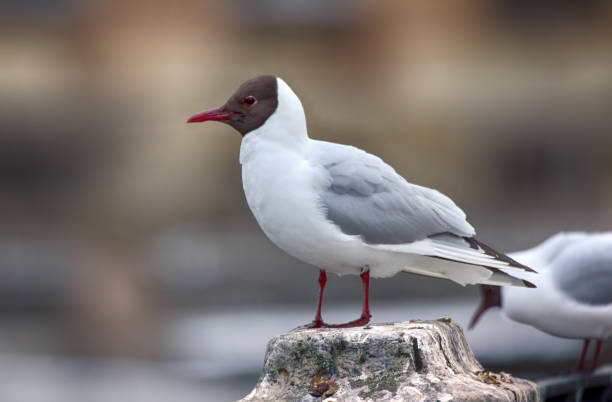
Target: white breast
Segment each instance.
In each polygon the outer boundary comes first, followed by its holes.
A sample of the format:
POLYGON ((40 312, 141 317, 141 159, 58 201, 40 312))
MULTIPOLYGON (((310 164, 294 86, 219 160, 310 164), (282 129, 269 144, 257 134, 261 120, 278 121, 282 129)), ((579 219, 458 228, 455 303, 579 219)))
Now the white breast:
POLYGON ((243 139, 241 147, 242 179, 247 202, 254 216, 264 232, 276 245, 289 254, 307 263, 339 273, 359 273, 361 262, 352 259, 352 252, 357 243, 352 237, 345 235, 325 218, 324 211, 319 205, 318 193, 317 189, 325 185, 327 178, 322 170, 310 164, 299 151, 288 149, 275 142, 253 136, 249 139, 250 134, 243 139))

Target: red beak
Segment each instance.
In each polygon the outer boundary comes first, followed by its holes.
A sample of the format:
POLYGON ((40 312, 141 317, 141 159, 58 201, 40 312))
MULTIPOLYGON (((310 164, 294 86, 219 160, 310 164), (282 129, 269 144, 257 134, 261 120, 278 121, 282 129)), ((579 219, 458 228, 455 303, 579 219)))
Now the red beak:
POLYGON ((476 312, 471 321, 468 328, 472 329, 479 320, 484 313, 490 308, 495 306, 502 307, 501 290, 498 286, 482 285, 481 284, 480 288, 482 296, 482 304, 476 312))
POLYGON ((219 109, 213 109, 199 113, 194 115, 188 119, 187 123, 199 122, 210 121, 225 121, 229 120, 229 114, 226 112, 218 108, 219 109))
POLYGON ((478 310, 477 310, 470 323, 468 329, 472 329, 476 324, 487 309, 490 307, 487 302, 483 302, 483 303, 478 310))

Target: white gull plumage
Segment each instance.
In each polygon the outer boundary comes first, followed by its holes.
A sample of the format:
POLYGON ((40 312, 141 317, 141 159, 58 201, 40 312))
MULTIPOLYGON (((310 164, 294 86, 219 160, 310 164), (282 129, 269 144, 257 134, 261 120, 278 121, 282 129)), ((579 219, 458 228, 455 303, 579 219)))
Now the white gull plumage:
POLYGON ((372 277, 388 277, 403 271, 450 279, 461 284, 491 283, 501 285, 523 285, 509 276, 497 275, 485 267, 508 268, 508 263, 499 261, 479 250, 472 249, 461 237, 473 237, 476 231, 466 220, 465 214, 449 198, 437 191, 409 183, 379 158, 355 147, 310 139, 307 134, 305 115, 300 100, 282 79, 278 79, 278 108, 261 127, 243 137, 240 153, 244 191, 250 208, 266 235, 285 252, 308 263, 338 274, 358 274, 363 267, 369 267, 372 277), (332 207, 335 214, 344 213, 344 221, 352 221, 362 233, 348 234, 326 216, 332 207), (390 238, 406 236, 407 241, 390 241, 386 244, 365 241, 371 232, 372 237, 390 238), (460 237, 441 235, 435 238, 430 237, 447 232, 460 237), (384 189, 377 194, 375 186, 380 186, 384 189), (334 189, 341 193, 333 200, 334 189))
MULTIPOLYGON (((556 234, 534 248, 509 254, 512 258, 537 270, 538 274, 523 272, 516 275, 537 285, 537 289, 511 288, 498 289, 500 300, 492 303, 491 295, 486 293, 494 290, 485 288, 483 304, 472 322, 472 326, 489 306, 499 305, 507 317, 517 322, 530 325, 542 331, 558 337, 598 340, 593 366, 595 366, 601 345, 601 341, 612 336, 612 232, 598 233, 569 232, 556 234)), ((588 342, 586 342, 578 367, 582 369, 588 342)))
POLYGON ((362 325, 368 321, 370 316, 367 304, 369 277, 390 277, 402 271, 452 280, 462 285, 479 284, 531 286, 528 282, 515 278, 512 273, 530 269, 493 250, 475 239, 475 230, 466 220, 465 214, 449 198, 437 191, 409 183, 382 160, 355 147, 310 139, 307 132, 305 113, 300 100, 282 79, 268 75, 245 82, 223 107, 193 116, 188 122, 214 120, 226 122, 243 134, 240 152, 244 190, 248 204, 260 226, 271 241, 292 256, 321 268, 319 302, 315 324, 320 327, 320 305, 326 278, 324 269, 339 274, 360 274, 364 284, 364 307, 361 319, 348 324, 362 325))
POLYGON ((532 281, 539 289, 526 291, 516 288, 510 288, 502 290, 502 308, 507 316, 515 321, 528 324, 555 336, 571 338, 592 338, 603 339, 612 335, 612 233, 584 233, 575 232, 557 234, 534 248, 524 251, 510 254, 513 258, 538 270, 539 274, 521 273, 522 278, 532 281))

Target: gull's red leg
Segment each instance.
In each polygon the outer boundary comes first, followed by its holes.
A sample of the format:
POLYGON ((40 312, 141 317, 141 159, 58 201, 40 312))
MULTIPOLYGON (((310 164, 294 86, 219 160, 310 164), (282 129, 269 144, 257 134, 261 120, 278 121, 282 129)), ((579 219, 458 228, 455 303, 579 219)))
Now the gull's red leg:
POLYGON ((370 273, 369 269, 361 273, 360 276, 362 281, 364 294, 363 299, 362 312, 361 319, 368 319, 363 325, 367 324, 370 320, 371 316, 369 308, 369 285, 370 273))
POLYGON ((324 323, 322 319, 321 309, 322 307, 322 301, 324 290, 326 284, 327 278, 325 270, 321 269, 319 273, 319 279, 318 279, 320 290, 319 288, 319 292, 316 312, 314 321, 313 322, 313 328, 316 328, 324 326, 324 323))
POLYGON ((590 339, 585 339, 584 342, 583 348, 581 353, 577 369, 577 371, 582 372, 584 368, 584 363, 588 348, 590 343, 590 339))
POLYGON ((369 323, 371 316, 369 309, 369 283, 370 273, 368 268, 367 270, 363 270, 360 276, 363 286, 363 293, 364 291, 363 300, 362 313, 360 318, 356 320, 343 324, 328 325, 328 327, 333 328, 349 328, 354 327, 363 326, 369 323))
POLYGON ((318 296, 317 307, 314 320, 310 323, 296 328, 293 330, 328 327, 328 325, 322 321, 322 316, 321 311, 322 305, 322 301, 324 290, 327 280, 326 270, 320 269, 318 283, 319 281, 319 292, 318 296))
POLYGON ((347 328, 363 326, 369 323, 371 316, 369 308, 369 282, 370 274, 369 269, 361 271, 360 277, 362 281, 363 289, 363 301, 361 317, 356 320, 343 324, 326 324, 322 319, 321 311, 323 294, 327 279, 326 271, 321 269, 319 276, 319 286, 320 286, 316 312, 314 320, 310 323, 300 327, 295 330, 313 328, 347 328))
POLYGON ((600 338, 598 341, 597 339, 596 347, 592 363, 591 370, 592 371, 594 371, 596 369, 600 352, 601 351, 602 341, 600 338))

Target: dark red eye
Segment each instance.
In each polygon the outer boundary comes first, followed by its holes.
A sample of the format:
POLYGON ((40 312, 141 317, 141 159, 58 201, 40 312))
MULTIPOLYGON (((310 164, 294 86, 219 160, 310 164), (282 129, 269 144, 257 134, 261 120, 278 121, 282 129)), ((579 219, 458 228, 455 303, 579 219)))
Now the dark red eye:
POLYGON ((243 104, 249 105, 249 106, 254 104, 256 102, 256 98, 253 96, 248 96, 244 98, 242 102, 243 102, 243 104))

